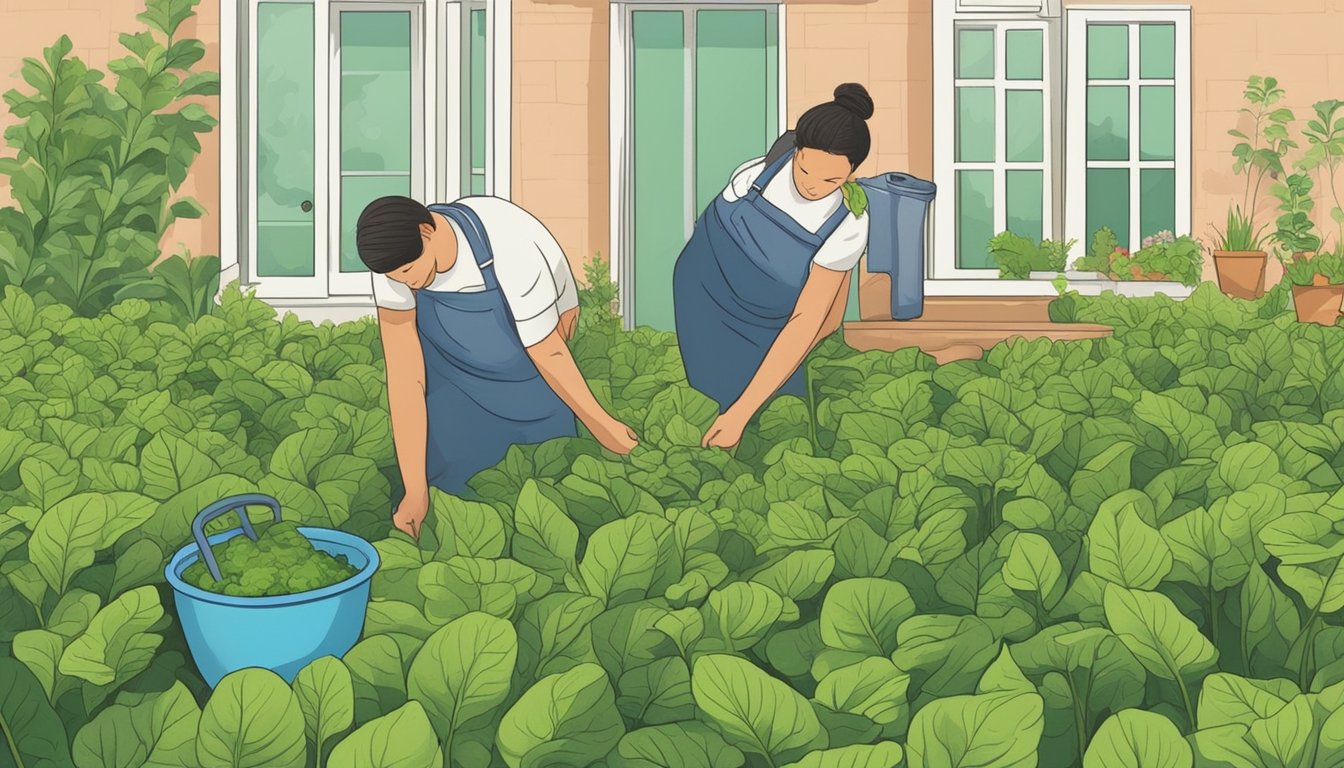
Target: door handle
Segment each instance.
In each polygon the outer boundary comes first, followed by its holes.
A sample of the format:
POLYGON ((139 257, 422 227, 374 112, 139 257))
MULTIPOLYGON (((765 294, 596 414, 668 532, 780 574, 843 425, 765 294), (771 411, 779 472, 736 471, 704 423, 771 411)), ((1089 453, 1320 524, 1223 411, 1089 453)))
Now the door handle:
POLYGON ((300 206, 302 211, 306 213, 311 211, 313 207, 312 201, 304 200, 300 206))

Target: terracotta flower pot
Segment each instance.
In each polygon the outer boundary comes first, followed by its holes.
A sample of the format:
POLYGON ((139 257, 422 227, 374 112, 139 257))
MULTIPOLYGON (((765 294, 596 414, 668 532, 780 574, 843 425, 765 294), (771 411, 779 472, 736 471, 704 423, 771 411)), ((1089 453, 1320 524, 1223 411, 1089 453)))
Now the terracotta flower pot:
POLYGON ((1299 322, 1308 322, 1331 326, 1335 325, 1344 304, 1344 285, 1313 285, 1309 286, 1293 285, 1292 290, 1295 310, 1299 322))
POLYGON ((1267 255, 1264 251, 1227 251, 1215 250, 1213 254, 1219 287, 1229 297, 1251 300, 1261 298, 1265 291, 1265 278, 1267 255))

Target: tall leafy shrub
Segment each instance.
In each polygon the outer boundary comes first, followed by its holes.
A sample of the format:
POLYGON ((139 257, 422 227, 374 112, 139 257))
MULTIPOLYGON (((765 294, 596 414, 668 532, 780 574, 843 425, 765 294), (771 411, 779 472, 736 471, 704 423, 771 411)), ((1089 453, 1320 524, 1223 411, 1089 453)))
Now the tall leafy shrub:
POLYGON ((0 159, 0 172, 8 177, 16 207, 0 208, 0 284, 13 284, 71 307, 78 315, 93 316, 128 287, 149 279, 147 269, 157 257, 163 232, 178 218, 197 218, 204 212, 196 200, 175 196, 201 148, 197 136, 211 130, 217 123, 193 97, 218 95, 218 74, 191 70, 204 57, 204 44, 179 33, 200 0, 148 0, 146 10, 137 16, 147 27, 136 34, 122 34, 119 41, 129 54, 108 64, 116 80, 105 86, 103 74, 70 55, 73 42, 64 35, 39 58, 25 59, 21 74, 28 88, 10 90, 3 98, 19 121, 5 132, 5 140, 17 155, 0 159))

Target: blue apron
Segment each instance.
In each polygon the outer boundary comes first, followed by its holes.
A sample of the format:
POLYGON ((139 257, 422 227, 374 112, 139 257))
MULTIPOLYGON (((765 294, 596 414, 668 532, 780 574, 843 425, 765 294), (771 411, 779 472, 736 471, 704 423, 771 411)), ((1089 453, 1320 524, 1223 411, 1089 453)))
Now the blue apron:
MULTIPOLYGON (((690 385, 719 403, 721 411, 726 411, 743 393, 794 310, 817 251, 849 213, 844 205, 813 234, 762 196, 762 191, 793 158, 792 150, 768 165, 744 197, 731 203, 718 194, 695 225, 693 235, 678 258, 674 271, 674 301, 675 323, 681 355, 690 385)), ((806 396, 805 374, 802 365, 775 393, 806 396)))
POLYGON ((472 475, 499 462, 512 444, 536 443, 577 433, 574 413, 545 382, 523 346, 493 268, 493 253, 479 217, 469 207, 458 204, 432 205, 429 209, 450 218, 463 232, 483 276, 486 290, 472 293, 416 291, 417 327, 425 361, 427 418, 427 477, 429 484, 451 493, 461 493, 472 475))

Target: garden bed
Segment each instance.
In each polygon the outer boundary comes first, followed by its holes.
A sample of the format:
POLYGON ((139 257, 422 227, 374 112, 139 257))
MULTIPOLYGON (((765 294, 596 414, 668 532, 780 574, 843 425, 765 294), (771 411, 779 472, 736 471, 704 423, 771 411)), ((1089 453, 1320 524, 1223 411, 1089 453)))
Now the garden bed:
POLYGON ((1233 753, 1256 765, 1291 753, 1338 761, 1344 687, 1340 523, 1344 518, 1344 331, 1296 324, 1279 289, 1259 302, 1231 302, 1206 284, 1186 301, 1064 295, 1050 307, 1054 320, 1114 326, 1112 339, 1001 343, 982 359, 939 366, 918 351, 855 353, 832 337, 813 358, 809 399, 779 398, 765 410, 734 455, 697 447, 715 407, 686 386, 673 336, 643 329, 627 334, 587 303, 574 353, 600 400, 640 432, 644 444, 626 460, 606 454, 588 437, 517 448, 472 481, 475 499, 438 495, 420 541, 392 532, 388 516, 398 492, 376 326, 366 321, 314 328, 228 290, 216 315, 190 323, 151 322, 146 301, 127 301, 89 320, 7 289, 0 313, 0 725, 0 754, 34 765, 124 765, 122 750, 159 766, 350 765, 583 766, 1009 766, 1133 765, 1124 749, 1201 765, 1233 753), (382 558, 362 639, 345 658, 316 661, 290 685, 259 669, 230 674, 211 695, 189 662, 161 569, 199 509, 223 495, 252 490, 278 497, 289 521, 344 529, 374 541, 382 558))

